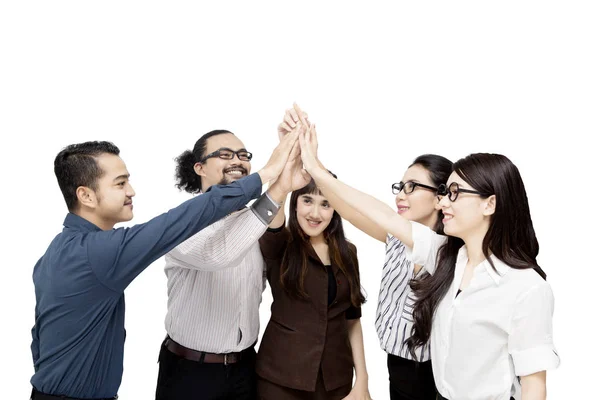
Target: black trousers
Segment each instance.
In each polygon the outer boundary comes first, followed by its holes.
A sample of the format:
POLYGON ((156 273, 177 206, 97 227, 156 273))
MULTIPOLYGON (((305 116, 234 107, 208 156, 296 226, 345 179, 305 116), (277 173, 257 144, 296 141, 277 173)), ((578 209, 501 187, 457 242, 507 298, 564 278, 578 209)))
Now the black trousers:
POLYGON ((160 351, 159 360, 159 370, 156 394, 156 400, 256 400, 256 376, 255 371, 256 353, 253 347, 243 351, 241 360, 236 363, 227 365, 221 364, 202 363, 188 360, 170 352, 163 344, 160 351))
POLYGON ((432 371, 431 361, 423 362, 418 362, 399 357, 394 355, 388 354, 388 361, 387 359, 390 383, 390 400, 436 400, 436 389, 432 371))

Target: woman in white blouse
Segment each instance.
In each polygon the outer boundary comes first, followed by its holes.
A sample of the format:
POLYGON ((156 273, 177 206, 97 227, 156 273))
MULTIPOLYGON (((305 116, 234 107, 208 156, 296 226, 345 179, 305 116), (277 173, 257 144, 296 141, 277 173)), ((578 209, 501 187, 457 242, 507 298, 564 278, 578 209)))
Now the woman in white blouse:
MULTIPOLYGON (((413 263, 410 254, 410 250, 398 239, 343 201, 339 201, 340 208, 336 209, 343 217, 359 229, 376 239, 386 244, 385 257, 375 323, 381 347, 388 355, 387 363, 390 383, 390 400, 436 400, 436 393, 431 362, 429 344, 425 342, 409 348, 407 341, 412 332, 415 297, 409 284, 428 277, 429 273, 420 265, 413 263)), ((427 154, 416 158, 406 171, 401 181, 392 185, 392 191, 396 196, 397 213, 409 220, 418 222, 438 233, 443 233, 442 214, 437 208, 437 194, 439 185, 445 184, 452 170, 452 162, 442 156, 427 154)))
POLYGON ((300 137, 302 156, 305 167, 334 208, 339 208, 340 199, 412 249, 412 261, 425 267, 432 275, 428 281, 414 288, 419 296, 415 311, 416 323, 411 345, 416 346, 430 341, 433 371, 439 397, 453 400, 474 399, 546 399, 546 370, 556 368, 560 362, 552 342, 553 295, 544 273, 537 264, 538 245, 530 216, 525 188, 517 168, 505 156, 493 154, 473 154, 456 162, 446 185, 440 189, 439 206, 444 215, 444 231, 450 238, 437 234, 427 227, 403 217, 378 200, 331 177, 316 158, 316 134, 312 132, 300 137))

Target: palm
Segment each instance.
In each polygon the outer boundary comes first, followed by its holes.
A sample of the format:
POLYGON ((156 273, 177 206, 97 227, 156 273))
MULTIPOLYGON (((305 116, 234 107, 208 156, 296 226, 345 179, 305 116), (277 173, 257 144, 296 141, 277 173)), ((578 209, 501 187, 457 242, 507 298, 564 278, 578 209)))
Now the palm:
POLYGON ((278 184, 288 192, 294 191, 299 189, 307 185, 310 181, 310 176, 308 176, 302 172, 302 166, 301 161, 298 156, 295 160, 289 160, 281 174, 278 180, 278 184))
MULTIPOLYGON (((303 170, 301 162, 296 162, 295 167, 294 165, 291 183, 291 190, 297 190, 302 188, 309 184, 311 177, 307 174, 303 173, 303 170)), ((297 160, 300 161, 302 160, 297 160)))

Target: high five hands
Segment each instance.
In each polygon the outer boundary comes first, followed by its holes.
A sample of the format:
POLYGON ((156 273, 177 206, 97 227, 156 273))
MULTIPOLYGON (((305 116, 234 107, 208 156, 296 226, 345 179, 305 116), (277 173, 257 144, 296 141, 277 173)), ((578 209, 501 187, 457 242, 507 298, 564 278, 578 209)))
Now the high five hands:
POLYGON ((308 122, 308 114, 301 110, 299 106, 294 103, 293 108, 286 110, 283 121, 278 127, 279 140, 283 140, 289 134, 298 134, 298 141, 290 154, 288 161, 290 165, 288 170, 287 166, 282 173, 281 177, 285 176, 292 185, 291 190, 297 190, 304 186, 310 182, 310 174, 315 172, 319 169, 324 169, 317 157, 318 142, 316 132, 315 124, 308 122))

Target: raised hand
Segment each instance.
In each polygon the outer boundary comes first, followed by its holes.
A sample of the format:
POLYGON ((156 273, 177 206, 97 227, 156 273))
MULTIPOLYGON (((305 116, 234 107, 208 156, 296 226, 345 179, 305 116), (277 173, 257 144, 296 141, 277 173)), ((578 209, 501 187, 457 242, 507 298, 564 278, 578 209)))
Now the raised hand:
POLYGON ((311 124, 310 128, 299 135, 299 141, 301 152, 301 158, 304 165, 305 170, 311 174, 320 168, 323 169, 322 165, 317 157, 317 150, 318 146, 315 126, 311 124))
POLYGON ((283 122, 278 126, 278 133, 280 141, 283 137, 297 127, 298 123, 305 121, 305 126, 308 120, 308 114, 300 110, 298 106, 294 102, 294 107, 285 111, 283 122))
MULTIPOLYGON (((272 187, 272 188, 280 193, 288 193, 306 186, 310 182, 311 176, 302 168, 302 161, 300 154, 299 144, 297 141, 292 150, 291 150, 290 155, 286 164, 278 178, 272 187)), ((301 125, 297 125, 296 130, 303 132, 305 128, 301 125)))
POLYGON ((269 182, 278 177, 287 163, 291 152, 297 142, 298 137, 303 129, 298 129, 291 132, 284 137, 275 149, 267 163, 258 173, 260 176, 263 183, 269 182))

